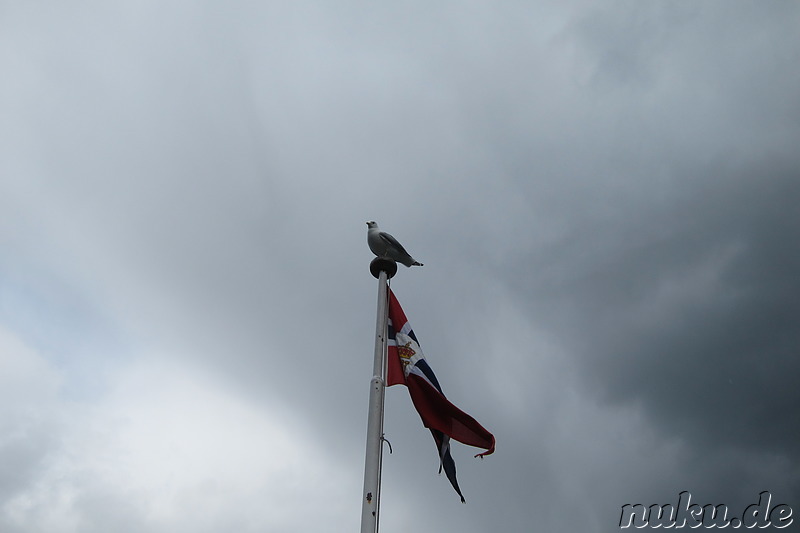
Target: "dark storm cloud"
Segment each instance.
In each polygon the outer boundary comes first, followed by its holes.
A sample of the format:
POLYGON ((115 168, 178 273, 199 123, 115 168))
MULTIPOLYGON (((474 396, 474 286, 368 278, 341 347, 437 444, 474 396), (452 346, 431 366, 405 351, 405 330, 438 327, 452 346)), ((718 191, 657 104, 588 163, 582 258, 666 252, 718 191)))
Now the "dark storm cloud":
POLYGON ((800 164, 792 147, 796 141, 798 77, 784 68, 790 60, 790 49, 767 39, 767 35, 785 36, 798 15, 795 8, 784 4, 775 11, 739 4, 712 26, 712 13, 694 5, 664 18, 649 5, 621 15, 601 8, 574 26, 586 45, 577 49, 592 59, 575 95, 578 113, 585 113, 587 127, 576 130, 575 142, 554 153, 537 150, 536 133, 531 134, 532 153, 497 143, 495 150, 533 211, 527 220, 517 220, 513 237, 524 243, 507 257, 505 274, 520 305, 530 310, 530 320, 556 336, 575 362, 575 373, 587 393, 613 405, 642 405, 647 423, 663 435, 686 442, 684 479, 717 495, 731 494, 732 486, 784 486, 786 498, 797 499, 798 431, 795 423, 800 404, 793 377, 798 372, 797 351, 798 275, 800 218, 794 205, 800 197, 800 164), (767 477, 742 465, 752 461, 768 463, 779 457, 784 475, 767 477), (708 461, 729 450, 729 462, 708 461), (748 23, 735 33, 730 29, 747 17, 748 23), (687 41, 696 45, 695 53, 688 56, 687 41))
POLYGON ((797 429, 791 422, 800 404, 791 376, 798 369, 795 348, 799 340, 791 325, 797 312, 798 262, 796 242, 800 226, 792 206, 800 193, 797 171, 775 163, 741 170, 743 175, 701 178, 708 188, 687 192, 687 197, 664 212, 657 209, 623 209, 618 215, 579 229, 574 237, 552 247, 544 247, 533 257, 523 257, 530 269, 543 275, 527 277, 530 302, 535 302, 536 318, 559 330, 573 348, 589 387, 612 401, 643 399, 657 421, 691 439, 710 440, 713 446, 751 446, 796 455, 797 429), (581 330, 581 336, 569 336, 569 330, 581 330))

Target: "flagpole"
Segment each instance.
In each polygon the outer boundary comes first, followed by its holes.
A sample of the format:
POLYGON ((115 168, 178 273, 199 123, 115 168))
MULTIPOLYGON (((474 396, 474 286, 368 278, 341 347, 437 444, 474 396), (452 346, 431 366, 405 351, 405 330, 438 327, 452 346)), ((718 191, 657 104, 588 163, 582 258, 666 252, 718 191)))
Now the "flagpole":
POLYGON ((389 259, 376 257, 370 264, 370 271, 378 280, 378 295, 373 372, 370 384, 363 494, 361 524, 361 533, 377 533, 378 529, 381 474, 385 378, 386 342, 388 309, 387 296, 388 298, 387 281, 397 272, 397 264, 389 259))

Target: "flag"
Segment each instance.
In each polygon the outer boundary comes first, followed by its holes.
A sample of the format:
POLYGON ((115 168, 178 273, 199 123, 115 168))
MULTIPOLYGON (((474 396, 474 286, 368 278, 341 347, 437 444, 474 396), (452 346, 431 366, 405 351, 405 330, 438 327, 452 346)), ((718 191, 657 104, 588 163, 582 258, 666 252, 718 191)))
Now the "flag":
POLYGON ((425 359, 416 337, 399 303, 391 290, 389 290, 388 335, 387 386, 402 384, 407 386, 413 403, 425 426, 431 431, 439 453, 441 474, 442 468, 463 503, 465 501, 458 485, 455 464, 450 452, 450 438, 471 446, 487 450, 474 457, 482 457, 493 453, 495 449, 495 437, 473 418, 447 400, 435 375, 425 359))

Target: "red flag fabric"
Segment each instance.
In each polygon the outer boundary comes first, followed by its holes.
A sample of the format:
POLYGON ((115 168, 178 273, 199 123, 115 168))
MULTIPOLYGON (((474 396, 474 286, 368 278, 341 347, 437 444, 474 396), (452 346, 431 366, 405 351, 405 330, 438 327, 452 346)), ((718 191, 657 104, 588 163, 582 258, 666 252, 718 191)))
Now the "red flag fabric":
POLYGON ((461 495, 455 476, 455 466, 449 453, 449 437, 468 445, 487 450, 475 456, 482 457, 493 453, 495 449, 495 437, 474 419, 447 400, 436 377, 425 358, 414 333, 399 303, 391 290, 389 289, 387 386, 401 384, 407 386, 413 403, 425 426, 431 430, 440 452, 441 465, 457 492, 461 495))

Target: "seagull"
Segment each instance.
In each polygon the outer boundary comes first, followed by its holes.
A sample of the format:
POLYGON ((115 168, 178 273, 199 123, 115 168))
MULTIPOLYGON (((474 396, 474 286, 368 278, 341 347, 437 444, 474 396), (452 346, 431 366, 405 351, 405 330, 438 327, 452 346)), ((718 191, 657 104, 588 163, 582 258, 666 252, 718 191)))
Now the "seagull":
POLYGON ((415 266, 423 266, 423 264, 415 260, 393 236, 379 229, 377 223, 373 221, 366 222, 368 229, 367 241, 370 249, 376 256, 390 259, 400 263, 408 267, 415 266))

